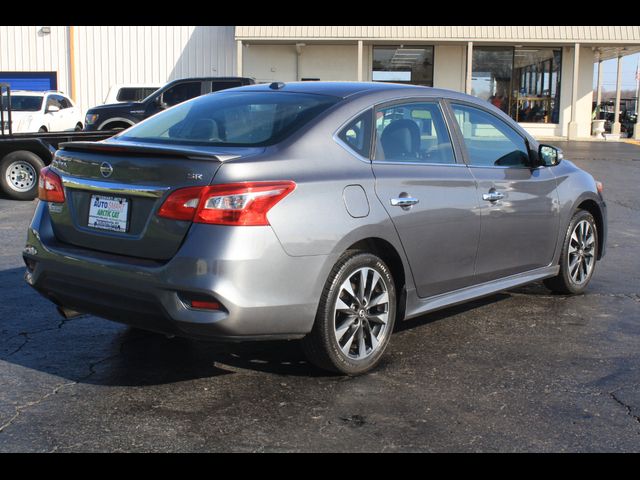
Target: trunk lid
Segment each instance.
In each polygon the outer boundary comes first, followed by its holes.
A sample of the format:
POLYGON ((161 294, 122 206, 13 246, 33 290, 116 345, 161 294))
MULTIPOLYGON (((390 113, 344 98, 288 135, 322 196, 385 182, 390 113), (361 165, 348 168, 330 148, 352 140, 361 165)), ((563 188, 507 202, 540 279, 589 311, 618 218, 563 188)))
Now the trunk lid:
POLYGON ((107 142, 74 142, 61 144, 52 164, 53 169, 62 177, 65 193, 65 204, 50 203, 49 208, 54 234, 59 241, 88 249, 148 259, 165 260, 173 257, 185 238, 192 222, 171 220, 159 217, 156 213, 168 195, 177 188, 209 185, 223 161, 253 153, 252 149, 199 149, 111 141, 107 142))

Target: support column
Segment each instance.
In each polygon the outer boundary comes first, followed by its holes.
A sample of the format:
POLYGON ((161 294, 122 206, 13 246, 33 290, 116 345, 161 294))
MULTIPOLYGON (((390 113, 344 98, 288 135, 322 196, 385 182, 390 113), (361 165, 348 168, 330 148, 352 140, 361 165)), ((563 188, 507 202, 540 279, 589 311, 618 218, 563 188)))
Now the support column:
POLYGON ((357 63, 358 67, 357 76, 357 81, 362 82, 363 80, 363 41, 359 39, 358 44, 358 58, 357 63))
POLYGON ((75 35, 74 26, 67 26, 68 50, 69 76, 69 95, 73 101, 77 103, 77 95, 75 77, 75 35))
POLYGON ((602 96, 602 60, 600 57, 600 53, 598 53, 598 64, 597 85, 597 95, 596 108, 600 107, 602 96))
POLYGON ((622 77, 621 73, 622 63, 622 56, 618 55, 617 60, 617 70, 616 93, 616 98, 614 108, 614 122, 612 125, 612 134, 621 134, 621 125, 619 121, 619 115, 621 95, 621 81, 622 77))
POLYGON ((465 93, 471 94, 472 88, 472 70, 473 48, 473 42, 469 41, 467 45, 467 62, 465 84, 465 93))
POLYGON ((243 44, 242 40, 238 40, 237 43, 237 65, 236 69, 237 73, 236 75, 239 76, 243 76, 243 44))
POLYGON ((576 120, 578 91, 579 69, 579 60, 580 44, 576 43, 574 46, 573 69, 572 95, 571 108, 571 119, 568 128, 568 139, 571 140, 577 138, 578 134, 578 125, 576 120))
POLYGON ((635 96, 636 100, 635 104, 636 122, 634 128, 633 139, 640 140, 640 59, 639 57, 636 72, 636 94, 635 96))

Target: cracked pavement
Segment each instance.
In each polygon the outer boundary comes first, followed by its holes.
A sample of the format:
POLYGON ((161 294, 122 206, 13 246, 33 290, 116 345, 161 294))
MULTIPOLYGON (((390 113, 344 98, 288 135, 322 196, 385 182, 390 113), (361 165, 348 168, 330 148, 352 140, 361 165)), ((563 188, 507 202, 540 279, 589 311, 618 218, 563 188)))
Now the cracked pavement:
POLYGON ((608 251, 585 295, 572 297, 552 295, 539 283, 400 323, 381 366, 368 376, 349 378, 327 375, 307 365, 296 341, 229 345, 167 338, 89 316, 64 321, 53 306, 25 285, 20 254, 35 202, 18 202, 0 198, 0 452, 179 451, 532 451, 541 452, 640 451, 640 146, 622 143, 556 142, 569 158, 604 182, 609 211, 608 251))

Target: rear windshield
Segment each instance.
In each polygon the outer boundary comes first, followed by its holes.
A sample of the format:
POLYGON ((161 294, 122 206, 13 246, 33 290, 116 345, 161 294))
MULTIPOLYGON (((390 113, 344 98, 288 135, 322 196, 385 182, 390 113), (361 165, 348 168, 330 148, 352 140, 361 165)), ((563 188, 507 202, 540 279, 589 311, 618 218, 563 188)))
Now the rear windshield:
POLYGON ((142 100, 149 96, 158 90, 158 88, 136 87, 124 87, 119 89, 116 100, 120 102, 126 102, 133 101, 137 102, 142 100))
POLYGON ((154 116, 122 133, 118 138, 127 141, 190 145, 235 146, 267 146, 281 141, 337 102, 338 98, 329 96, 297 93, 275 92, 236 92, 226 91, 195 98, 154 116))
MULTIPOLYGON (((43 96, 21 95, 11 95, 11 109, 14 111, 31 111, 35 112, 40 110, 42 105, 43 100, 43 96)), ((8 102, 6 98, 3 98, 3 109, 6 110, 8 109, 8 102)))

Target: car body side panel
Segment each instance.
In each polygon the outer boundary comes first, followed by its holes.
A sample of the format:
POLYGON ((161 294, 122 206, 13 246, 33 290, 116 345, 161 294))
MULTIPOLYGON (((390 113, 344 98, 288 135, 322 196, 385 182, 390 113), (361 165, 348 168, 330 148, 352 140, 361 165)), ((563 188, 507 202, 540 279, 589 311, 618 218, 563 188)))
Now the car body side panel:
POLYGON ((420 296, 425 297, 465 287, 473 283, 477 248, 481 219, 477 198, 475 181, 465 164, 434 165, 379 163, 375 162, 373 166, 376 177, 376 188, 379 201, 393 220, 407 256, 413 268, 414 280, 420 296), (392 206, 389 199, 408 195, 417 199, 418 203, 408 208, 392 206))
POLYGON ((554 255, 556 244, 556 234, 558 230, 559 204, 556 189, 556 180, 551 169, 544 167, 534 169, 513 167, 485 167, 471 166, 470 169, 477 181, 482 223, 482 232, 479 243, 475 282, 480 283, 550 265, 554 255), (504 194, 504 198, 495 202, 490 202, 482 199, 482 195, 494 191, 504 194))

